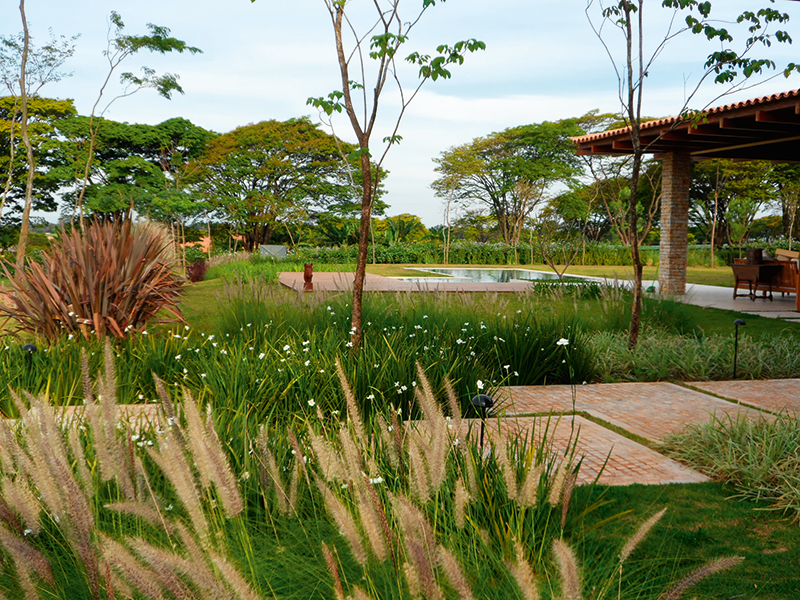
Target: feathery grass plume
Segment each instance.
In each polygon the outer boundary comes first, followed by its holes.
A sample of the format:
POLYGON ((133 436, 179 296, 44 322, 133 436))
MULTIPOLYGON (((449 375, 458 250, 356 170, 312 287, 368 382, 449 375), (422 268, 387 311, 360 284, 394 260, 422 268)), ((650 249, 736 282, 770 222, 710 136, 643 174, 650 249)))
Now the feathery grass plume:
POLYGON ((68 442, 78 474, 78 479, 85 494, 88 496, 93 493, 93 481, 91 473, 88 468, 85 453, 80 438, 78 427, 73 426, 68 429, 68 442))
POLYGON ((562 461, 557 465, 547 500, 550 505, 555 506, 559 504, 561 497, 568 469, 567 461, 562 461))
POLYGON ((417 375, 420 381, 421 392, 417 387, 415 396, 420 405, 424 416, 427 421, 432 424, 444 419, 444 415, 434 396, 430 383, 418 361, 416 367, 417 375))
POLYGON ((239 572, 234 565, 223 556, 209 550, 209 554, 213 563, 221 574, 225 583, 229 589, 235 593, 237 598, 244 600, 261 600, 250 585, 239 572))
POLYGON ((404 448, 405 444, 404 439, 405 428, 398 417, 397 411, 393 405, 390 405, 390 412, 391 424, 395 449, 399 462, 399 467, 402 474, 403 468, 404 448))
POLYGON ((413 600, 418 600, 422 598, 422 591, 419 573, 413 563, 407 562, 403 564, 403 572, 409 589, 409 593, 412 599, 413 600))
POLYGON ((103 557, 123 578, 128 584, 150 598, 164 598, 164 592, 153 570, 140 563, 132 553, 120 543, 103 534, 99 534, 103 549, 103 557))
POLYGON ((455 488, 454 509, 454 513, 456 524, 459 529, 463 529, 465 525, 465 510, 471 499, 469 494, 466 490, 462 478, 460 478, 456 481, 455 488))
POLYGON ((565 480, 561 501, 562 508, 561 523, 561 529, 563 530, 565 526, 571 498, 577 479, 577 474, 574 472, 569 472, 565 480))
POLYGON ((297 515, 297 504, 299 496, 299 476, 301 469, 301 461, 297 460, 296 459, 292 472, 289 489, 288 502, 289 510, 297 515))
POLYGON ((339 430, 339 437, 342 448, 344 466, 346 469, 348 481, 352 487, 357 488, 363 485, 362 466, 362 456, 353 437, 348 430, 346 425, 342 424, 339 430))
POLYGON ((335 480, 346 480, 345 469, 339 456, 329 441, 323 437, 318 435, 314 432, 313 427, 309 425, 308 432, 308 436, 313 452, 319 463, 322 474, 326 481, 331 482, 335 480))
POLYGON ((165 524, 159 512, 153 507, 139 501, 133 502, 128 501, 124 502, 118 502, 105 504, 104 507, 109 510, 127 514, 141 518, 157 527, 163 527, 165 524))
MULTIPOLYGON (((198 586, 207 591, 208 595, 213 598, 225 596, 225 591, 220 583, 219 576, 211 567, 205 549, 200 547, 188 529, 180 523, 174 523, 173 526, 178 533, 178 535, 186 550, 188 565, 190 570, 184 571, 185 575, 189 576, 198 586)), ((176 566, 185 564, 181 562, 175 562, 176 566)))
POLYGON ((213 421, 209 406, 205 426, 202 420, 197 403, 189 391, 184 388, 184 398, 183 407, 187 422, 187 429, 185 438, 191 456, 200 476, 201 485, 208 490, 213 481, 226 516, 231 517, 240 514, 243 509, 243 504, 237 484, 229 463, 213 425, 213 421))
POLYGON ((34 413, 33 408, 27 409, 19 396, 11 390, 11 395, 19 413, 18 427, 25 437, 27 442, 27 447, 23 449, 12 433, 10 440, 12 451, 16 458, 19 472, 30 477, 46 508, 51 514, 62 515, 65 511, 64 500, 61 487, 57 479, 53 475, 48 461, 50 452, 47 444, 43 447, 42 434, 32 436, 30 432, 36 425, 37 417, 34 413))
POLYGON ((352 590, 352 595, 348 597, 353 600, 373 600, 373 598, 369 596, 366 592, 359 587, 355 585, 352 590))
POLYGON ((452 553, 442 546, 438 546, 438 562, 453 588, 457 591, 462 600, 474 600, 471 589, 466 579, 460 566, 452 553))
POLYGON ((578 564, 574 552, 566 543, 559 539, 554 539, 553 544, 553 550, 559 570, 562 589, 562 595, 565 600, 580 600, 581 596, 581 583, 578 570, 578 564))
POLYGON ((285 490, 278 465, 274 455, 269 448, 262 448, 267 465, 267 470, 274 486, 276 492, 276 496, 279 512, 285 515, 289 514, 290 509, 289 500, 289 496, 285 490))
POLYGON ((38 534, 40 530, 39 519, 41 508, 30 488, 27 481, 27 477, 20 475, 13 480, 7 476, 2 479, 2 499, 7 505, 11 509, 21 518, 25 528, 34 534, 38 534))
POLYGON ((15 565, 20 584, 26 595, 26 600, 38 600, 37 587, 32 578, 33 575, 55 588, 55 581, 53 577, 49 561, 37 550, 23 539, 14 534, 0 524, 0 544, 7 551, 15 565))
POLYGON ((333 553, 324 541, 322 544, 322 549, 327 568, 333 579, 334 585, 334 590, 336 594, 336 600, 344 600, 344 593, 337 563, 333 553))
POLYGON ((391 500, 394 507, 394 513, 403 533, 403 538, 408 556, 414 565, 419 576, 419 580, 423 595, 428 599, 443 599, 443 593, 436 581, 434 575, 436 565, 434 561, 437 555, 435 538, 430 524, 425 515, 407 497, 390 495, 391 500))
POLYGON ((191 596, 190 589, 179 576, 181 571, 177 562, 184 561, 177 554, 155 547, 140 539, 126 540, 135 552, 139 561, 144 563, 149 568, 158 584, 163 590, 176 598, 188 600, 191 596))
POLYGON ((351 421, 356 432, 357 438, 364 444, 367 439, 364 427, 354 395, 344 372, 338 359, 336 359, 335 363, 337 374, 345 396, 348 417, 351 421))
POLYGON ((207 442, 205 428, 196 402, 189 391, 184 388, 184 401, 182 406, 186 424, 184 435, 188 449, 198 472, 201 486, 205 489, 209 489, 211 485, 213 466, 210 458, 206 450, 207 442))
POLYGON ((368 496, 368 492, 364 485, 355 493, 358 513, 368 542, 373 552, 379 561, 383 562, 387 557, 387 550, 384 537, 385 532, 375 507, 368 496))
POLYGON ((461 423, 461 407, 451 383, 449 377, 445 376, 444 382, 450 415, 453 421, 453 426, 456 431, 459 430, 461 423))
POLYGON ((507 444, 506 448, 497 452, 497 461, 503 476, 506 485, 507 495, 509 499, 514 499, 518 497, 518 489, 516 477, 516 468, 513 466, 508 454, 510 449, 507 444))
MULTIPOLYGON (((98 383, 99 395, 95 396, 91 391, 91 382, 88 371, 88 359, 84 361, 86 351, 82 348, 82 364, 86 403, 84 414, 91 429, 94 449, 102 481, 108 481, 117 476, 120 488, 128 499, 132 500, 132 483, 127 475, 127 470, 121 467, 126 463, 122 459, 122 453, 117 438, 115 421, 117 412, 115 391, 110 390, 109 385, 113 386, 113 362, 106 366, 105 379, 109 377, 108 369, 112 369, 111 374, 112 380, 110 384, 101 377, 98 383)), ((114 361, 109 355, 110 348, 105 357, 106 361, 114 361)), ((109 339, 105 345, 108 347, 109 339)))
POLYGON ((527 472, 523 483, 519 490, 517 498, 518 503, 524 508, 530 508, 535 507, 538 501, 538 491, 540 484, 542 474, 544 470, 544 464, 536 466, 532 463, 527 472))
POLYGON ((732 567, 743 561, 744 557, 729 557, 716 559, 709 562, 682 579, 670 589, 659 597, 658 600, 676 600, 690 587, 709 576, 718 572, 732 567))
POLYGON ((631 536, 623 547, 620 553, 620 563, 624 563, 633 552, 640 542, 645 538, 656 523, 662 518, 668 508, 666 507, 656 513, 643 523, 640 526, 635 533, 631 536))
POLYGON ((515 561, 507 561, 506 565, 513 577, 522 593, 525 600, 539 600, 539 595, 536 580, 530 565, 525 558, 522 544, 518 541, 514 539, 515 561))
POLYGON ((91 498, 86 496, 74 476, 67 451, 63 432, 56 422, 54 410, 43 397, 36 397, 26 393, 31 408, 22 415, 21 424, 27 443, 28 460, 26 464, 27 473, 40 492, 39 481, 52 488, 56 504, 45 508, 61 520, 61 528, 68 543, 83 563, 90 589, 96 598, 99 593, 98 557, 93 544, 94 514, 91 508, 91 498))
POLYGON ((392 466, 397 468, 399 465, 399 461, 396 447, 392 438, 390 430, 385 418, 380 414, 376 415, 377 429, 379 433, 383 449, 386 453, 392 466))
POLYGON ((467 451, 465 458, 467 477, 467 489, 472 497, 478 497, 478 487, 474 461, 472 452, 467 451))
POLYGON ((409 483, 413 493, 423 504, 429 502, 431 495, 431 491, 427 469, 415 431, 409 437, 408 458, 409 456, 409 483))
POLYGON ((181 444, 168 444, 164 435, 157 448, 148 448, 147 452, 168 479, 174 488, 189 516, 194 529, 203 539, 209 535, 209 527, 203 509, 199 491, 195 484, 194 477, 181 444))
POLYGON ((367 558, 365 550, 354 519, 348 510, 325 484, 317 479, 317 485, 323 496, 328 511, 336 522, 340 532, 348 542, 350 546, 352 554, 362 566, 366 565, 367 558))

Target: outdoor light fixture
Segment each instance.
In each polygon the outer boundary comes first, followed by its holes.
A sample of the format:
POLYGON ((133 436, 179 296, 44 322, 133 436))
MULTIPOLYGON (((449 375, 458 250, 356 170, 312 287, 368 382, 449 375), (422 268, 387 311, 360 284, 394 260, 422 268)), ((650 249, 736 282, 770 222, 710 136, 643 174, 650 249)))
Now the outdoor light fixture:
POLYGON ((733 374, 734 381, 737 377, 737 371, 738 349, 738 336, 739 326, 744 326, 746 325, 745 321, 741 319, 737 319, 734 323, 735 327, 735 342, 734 351, 733 374))
POLYGON ((38 351, 37 345, 30 344, 25 344, 22 348, 23 352, 27 352, 26 358, 29 368, 32 363, 32 356, 34 352, 38 351))
POLYGON ((472 398, 471 402, 474 407, 480 410, 481 416, 481 424, 480 447, 483 448, 484 431, 486 414, 487 410, 492 408, 494 405, 494 400, 489 396, 485 394, 478 394, 472 398))

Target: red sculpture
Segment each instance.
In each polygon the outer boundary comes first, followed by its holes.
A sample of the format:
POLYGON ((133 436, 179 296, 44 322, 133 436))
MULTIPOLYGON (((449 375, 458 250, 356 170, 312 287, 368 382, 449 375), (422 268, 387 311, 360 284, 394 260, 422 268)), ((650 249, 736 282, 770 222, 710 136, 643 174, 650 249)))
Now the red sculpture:
POLYGON ((304 266, 304 292, 313 292, 313 280, 312 282, 313 274, 313 264, 306 263, 304 266))

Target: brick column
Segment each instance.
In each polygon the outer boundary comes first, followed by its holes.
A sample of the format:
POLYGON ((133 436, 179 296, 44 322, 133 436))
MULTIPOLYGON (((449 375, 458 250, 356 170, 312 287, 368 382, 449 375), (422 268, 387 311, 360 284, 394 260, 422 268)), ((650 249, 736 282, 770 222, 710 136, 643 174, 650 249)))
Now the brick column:
POLYGON ((691 159, 688 154, 665 153, 662 160, 662 186, 659 284, 660 293, 671 295, 685 295, 688 242, 688 227, 690 172, 691 159))

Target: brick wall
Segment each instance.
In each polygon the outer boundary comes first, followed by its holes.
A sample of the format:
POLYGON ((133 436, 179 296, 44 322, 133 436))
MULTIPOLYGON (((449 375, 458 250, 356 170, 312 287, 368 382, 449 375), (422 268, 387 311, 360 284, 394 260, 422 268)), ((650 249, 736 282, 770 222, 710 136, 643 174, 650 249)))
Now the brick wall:
POLYGON ((690 170, 691 157, 685 154, 665 153, 662 160, 662 188, 659 284, 661 294, 680 295, 685 294, 688 241, 688 229, 690 170))

